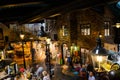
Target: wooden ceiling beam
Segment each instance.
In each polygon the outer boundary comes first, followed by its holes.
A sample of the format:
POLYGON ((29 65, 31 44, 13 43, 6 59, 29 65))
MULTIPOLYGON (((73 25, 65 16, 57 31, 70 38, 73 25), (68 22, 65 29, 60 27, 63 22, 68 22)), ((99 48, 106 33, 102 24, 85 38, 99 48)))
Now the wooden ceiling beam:
POLYGON ((39 12, 38 10, 38 12, 35 16, 27 18, 27 19, 21 22, 21 25, 23 23, 30 22, 34 22, 40 20, 44 20, 42 19, 47 18, 52 15, 57 14, 62 14, 63 13, 72 11, 78 9, 82 9, 89 8, 95 6, 108 4, 113 2, 117 0, 83 0, 85 1, 81 0, 77 0, 75 1, 74 1, 66 5, 62 5, 59 7, 53 8, 44 12, 39 12))
POLYGON ((13 4, 9 4, 0 6, 0 9, 9 8, 21 7, 28 6, 36 5, 41 4, 45 4, 42 2, 29 2, 27 3, 23 3, 13 4))

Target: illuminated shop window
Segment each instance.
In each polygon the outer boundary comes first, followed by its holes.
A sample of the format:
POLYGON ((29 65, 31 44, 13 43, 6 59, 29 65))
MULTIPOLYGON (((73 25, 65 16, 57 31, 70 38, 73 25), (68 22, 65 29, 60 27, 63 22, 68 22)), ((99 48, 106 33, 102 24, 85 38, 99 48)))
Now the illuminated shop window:
POLYGON ((108 22, 104 22, 104 36, 109 36, 110 34, 110 23, 108 22))
POLYGON ((90 24, 83 24, 80 26, 81 30, 81 35, 90 35, 90 24))

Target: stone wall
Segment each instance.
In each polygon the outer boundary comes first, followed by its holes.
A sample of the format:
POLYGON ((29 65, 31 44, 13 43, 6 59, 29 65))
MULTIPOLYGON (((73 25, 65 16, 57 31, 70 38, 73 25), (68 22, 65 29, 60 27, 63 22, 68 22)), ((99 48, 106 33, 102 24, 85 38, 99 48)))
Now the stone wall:
POLYGON ((82 47, 91 49, 91 48, 95 47, 96 43, 96 38, 98 37, 99 33, 103 33, 103 31, 102 31, 104 28, 104 22, 103 17, 104 19, 103 15, 100 15, 96 12, 92 10, 88 9, 87 10, 79 11, 78 10, 79 14, 77 18, 78 20, 78 35, 79 33, 78 38, 78 42, 77 40, 79 46, 80 45, 82 47), (90 24, 90 35, 86 35, 85 37, 85 35, 81 35, 80 31, 81 29, 80 28, 81 24, 90 24))
POLYGON ((69 19, 70 21, 69 17, 69 13, 67 13, 61 16, 57 17, 56 24, 57 29, 58 33, 59 42, 60 44, 67 43, 69 46, 70 44, 70 23, 69 19), (65 31, 65 36, 64 34, 65 31), (63 28, 64 26, 64 30, 63 28))
MULTIPOLYGON (((103 35, 102 40, 104 42, 111 41, 113 44, 113 38, 112 38, 110 34, 110 36, 106 38, 105 36, 104 38, 104 21, 106 21, 106 20, 110 22, 112 24, 113 15, 111 13, 108 8, 104 7, 106 8, 103 10, 105 10, 103 14, 97 12, 91 9, 79 10, 68 13, 65 14, 58 17, 57 20, 57 27, 58 27, 60 31, 57 32, 59 32, 58 36, 59 34, 59 38, 60 42, 68 42, 70 46, 72 44, 70 43, 75 43, 79 46, 83 48, 92 49, 96 46, 96 39, 98 36, 100 32, 103 35), (90 35, 84 36, 86 35, 81 35, 81 30, 80 28, 81 24, 90 24, 90 35), (62 36, 62 27, 63 25, 67 26, 68 30, 68 36, 62 36), (112 39, 110 40, 107 39, 112 39)), ((112 29, 111 27, 110 29, 112 29)))

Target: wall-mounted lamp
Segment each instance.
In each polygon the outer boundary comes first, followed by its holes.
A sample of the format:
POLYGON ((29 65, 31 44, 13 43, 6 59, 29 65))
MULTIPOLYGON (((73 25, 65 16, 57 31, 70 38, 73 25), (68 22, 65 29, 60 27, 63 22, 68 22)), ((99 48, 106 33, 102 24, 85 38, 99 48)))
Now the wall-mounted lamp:
POLYGON ((116 23, 116 28, 120 28, 120 23, 116 23))
POLYGON ((101 33, 100 32, 98 37, 102 38, 103 37, 101 33))

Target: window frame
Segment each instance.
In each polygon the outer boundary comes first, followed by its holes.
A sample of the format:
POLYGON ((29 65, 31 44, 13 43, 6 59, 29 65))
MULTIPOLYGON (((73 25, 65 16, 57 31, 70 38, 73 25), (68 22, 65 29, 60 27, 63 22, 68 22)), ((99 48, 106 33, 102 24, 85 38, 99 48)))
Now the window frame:
POLYGON ((83 35, 87 36, 91 35, 91 27, 90 23, 86 23, 88 24, 80 24, 80 31, 81 35, 83 35))
POLYGON ((105 21, 104 24, 104 36, 110 36, 110 22, 109 21, 105 21))

